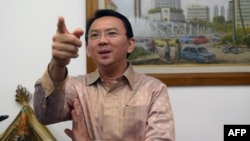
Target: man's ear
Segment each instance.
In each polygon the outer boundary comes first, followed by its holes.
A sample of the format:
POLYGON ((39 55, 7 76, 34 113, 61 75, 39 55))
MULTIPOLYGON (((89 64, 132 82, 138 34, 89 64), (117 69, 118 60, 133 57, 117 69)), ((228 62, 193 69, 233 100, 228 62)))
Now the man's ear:
POLYGON ((89 47, 86 43, 85 48, 86 46, 86 51, 87 57, 91 57, 91 53, 89 52, 91 52, 89 47))
POLYGON ((128 53, 132 53, 135 47, 135 38, 130 38, 129 41, 129 46, 127 51, 128 53))

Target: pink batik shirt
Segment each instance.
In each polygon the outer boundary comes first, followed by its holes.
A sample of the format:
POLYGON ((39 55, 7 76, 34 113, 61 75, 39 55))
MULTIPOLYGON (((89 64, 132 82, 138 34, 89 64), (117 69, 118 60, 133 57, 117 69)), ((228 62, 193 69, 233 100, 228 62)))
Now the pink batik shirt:
POLYGON ((134 71, 130 63, 129 66, 121 78, 120 78, 111 86, 106 85, 102 80, 97 70, 89 74, 76 76, 67 76, 63 82, 55 83, 51 80, 47 69, 41 79, 38 80, 35 85, 34 102, 34 109, 37 117, 43 124, 50 124, 68 120, 71 120, 72 100, 77 97, 80 101, 84 114, 88 133, 91 140, 116 141, 175 141, 175 132, 173 114, 166 85, 157 79, 153 77, 140 73, 134 71))

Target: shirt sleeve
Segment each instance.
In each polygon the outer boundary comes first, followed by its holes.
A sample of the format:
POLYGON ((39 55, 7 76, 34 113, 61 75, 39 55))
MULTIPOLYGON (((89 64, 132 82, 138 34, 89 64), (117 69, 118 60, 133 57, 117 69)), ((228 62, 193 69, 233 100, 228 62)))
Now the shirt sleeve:
POLYGON ((155 90, 153 96, 151 104, 152 103, 149 113, 148 122, 145 138, 146 138, 145 141, 153 141, 151 140, 158 141, 175 141, 175 130, 173 114, 171 106, 170 101, 168 94, 166 85, 164 84, 162 84, 155 90))
POLYGON ((34 111, 36 116, 38 120, 44 124, 50 124, 71 119, 71 114, 70 114, 72 102, 72 98, 66 95, 66 90, 65 86, 68 78, 67 76, 63 81, 58 83, 54 83, 50 76, 48 72, 48 70, 46 70, 41 78, 42 79, 37 80, 35 84, 35 89, 33 101, 34 111))

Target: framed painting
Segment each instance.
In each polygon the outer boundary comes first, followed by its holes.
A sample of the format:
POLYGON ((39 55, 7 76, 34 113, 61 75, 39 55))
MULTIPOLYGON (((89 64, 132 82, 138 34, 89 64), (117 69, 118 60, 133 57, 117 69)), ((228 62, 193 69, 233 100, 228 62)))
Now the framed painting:
MULTIPOLYGON (((241 38, 241 43, 238 38, 242 35, 235 33, 239 32, 243 33, 241 28, 237 28, 237 23, 234 14, 230 23, 230 16, 225 16, 225 9, 231 8, 236 6, 227 0, 223 0, 217 4, 208 6, 208 2, 201 0, 199 4, 195 3, 191 4, 196 0, 187 0, 184 2, 177 0, 173 3, 167 0, 165 4, 163 0, 128 0, 124 1, 116 0, 86 0, 86 19, 90 18, 97 9, 111 9, 119 11, 129 19, 133 28, 136 40, 136 48, 140 53, 145 52, 141 55, 136 54, 130 58, 135 70, 158 78, 169 86, 195 86, 218 85, 250 85, 250 46, 247 45, 248 38, 245 36, 241 38), (189 13, 194 13, 198 9, 205 9, 198 12, 200 15, 196 17, 189 13), (216 16, 216 11, 222 11, 216 16), (187 41, 189 36, 195 36, 187 41), (209 13, 214 13, 213 17, 209 13), (213 8, 213 12, 209 10, 213 8), (168 54, 165 50, 169 50, 168 54), (189 53, 197 53, 194 55, 189 53), (225 18, 223 17, 223 10, 225 18), (142 49, 146 51, 141 51, 142 49)), ((91 58, 87 58, 87 73, 94 71, 96 68, 95 64, 91 58)), ((250 33, 250 30, 242 26, 246 32, 250 33)))

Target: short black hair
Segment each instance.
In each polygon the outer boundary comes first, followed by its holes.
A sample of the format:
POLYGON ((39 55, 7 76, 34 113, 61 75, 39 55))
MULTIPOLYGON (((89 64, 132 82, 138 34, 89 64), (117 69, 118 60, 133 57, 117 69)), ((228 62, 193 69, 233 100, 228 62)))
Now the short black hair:
POLYGON ((126 17, 120 13, 116 11, 108 9, 98 9, 95 13, 94 17, 93 17, 87 21, 86 28, 85 41, 87 45, 88 43, 88 33, 90 29, 90 27, 94 21, 100 18, 107 16, 112 16, 117 18, 121 20, 123 23, 126 30, 126 35, 129 40, 130 38, 134 37, 132 28, 131 24, 127 18, 128 17, 126 17))

